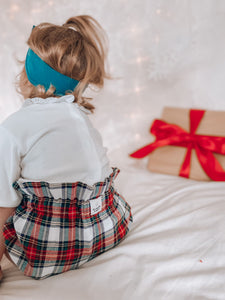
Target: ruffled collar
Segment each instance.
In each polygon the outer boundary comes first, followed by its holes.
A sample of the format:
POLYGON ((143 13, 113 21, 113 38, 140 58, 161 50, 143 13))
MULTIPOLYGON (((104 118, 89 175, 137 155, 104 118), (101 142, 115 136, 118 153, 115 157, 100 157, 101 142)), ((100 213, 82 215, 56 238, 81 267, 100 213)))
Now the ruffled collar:
MULTIPOLYGON (((73 103, 74 99, 74 96, 72 95, 64 95, 66 96, 58 97, 59 98, 55 97, 42 98, 36 97, 32 98, 28 98, 24 101, 23 106, 24 107, 34 104, 47 104, 62 103, 64 102, 69 103, 73 103)), ((87 114, 90 114, 90 111, 82 106, 77 104, 78 103, 74 103, 79 109, 83 111, 87 114)))

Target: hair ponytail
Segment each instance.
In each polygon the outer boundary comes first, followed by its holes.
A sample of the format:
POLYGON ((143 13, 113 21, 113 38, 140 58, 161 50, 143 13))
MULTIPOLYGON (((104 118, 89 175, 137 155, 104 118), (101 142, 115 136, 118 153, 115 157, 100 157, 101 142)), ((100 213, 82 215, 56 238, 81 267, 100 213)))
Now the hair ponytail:
POLYGON ((63 26, 69 28, 69 29, 74 28, 75 31, 79 33, 81 37, 81 41, 83 49, 83 53, 86 59, 85 66, 85 72, 84 76, 81 81, 76 90, 77 92, 77 97, 81 100, 81 95, 88 84, 93 84, 101 89, 103 87, 105 78, 110 78, 106 71, 105 62, 107 54, 107 38, 105 33, 101 26, 95 19, 87 15, 83 15, 69 18, 63 26))
MULTIPOLYGON (((94 110, 94 106, 89 103, 90 98, 86 98, 82 96, 83 92, 89 83, 99 88, 103 87, 105 78, 110 78, 106 71, 105 63, 107 52, 107 38, 104 31, 98 22, 90 16, 84 15, 69 18, 66 23, 61 26, 48 23, 42 23, 33 29, 27 43, 32 50, 43 60, 55 70, 74 79, 79 80, 80 82, 74 91, 69 92, 68 94, 73 94, 77 103, 92 111, 94 110)), ((50 96, 54 96, 54 87, 50 87, 46 93, 42 86, 35 87, 28 81, 24 68, 20 76, 19 89, 22 94, 27 97, 39 97, 46 98, 50 96)))

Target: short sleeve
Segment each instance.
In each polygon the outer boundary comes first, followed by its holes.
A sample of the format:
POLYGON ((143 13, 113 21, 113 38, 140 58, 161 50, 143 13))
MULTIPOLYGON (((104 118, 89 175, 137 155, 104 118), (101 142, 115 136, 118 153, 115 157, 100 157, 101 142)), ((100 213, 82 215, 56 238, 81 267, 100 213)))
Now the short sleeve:
POLYGON ((6 129, 2 126, 0 126, 0 207, 16 207, 20 204, 21 198, 14 189, 12 185, 14 181, 18 180, 20 176, 20 159, 19 148, 17 144, 14 136, 6 129))

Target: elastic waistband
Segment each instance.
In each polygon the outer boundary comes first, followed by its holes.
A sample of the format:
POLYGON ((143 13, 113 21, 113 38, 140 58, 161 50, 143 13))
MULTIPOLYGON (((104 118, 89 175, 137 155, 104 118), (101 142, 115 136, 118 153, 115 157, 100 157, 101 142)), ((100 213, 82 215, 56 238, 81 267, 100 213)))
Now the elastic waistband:
POLYGON ((112 185, 113 187, 113 182, 115 178, 116 178, 120 171, 118 168, 112 168, 112 172, 109 177, 108 177, 103 181, 98 182, 93 185, 89 185, 85 183, 79 181, 72 183, 50 183, 42 181, 38 182, 22 182, 19 180, 13 183, 14 189, 21 193, 21 194, 27 198, 45 198, 62 200, 66 201, 67 200, 71 201, 72 200, 78 200, 85 201, 93 199, 102 195, 109 190, 112 185))

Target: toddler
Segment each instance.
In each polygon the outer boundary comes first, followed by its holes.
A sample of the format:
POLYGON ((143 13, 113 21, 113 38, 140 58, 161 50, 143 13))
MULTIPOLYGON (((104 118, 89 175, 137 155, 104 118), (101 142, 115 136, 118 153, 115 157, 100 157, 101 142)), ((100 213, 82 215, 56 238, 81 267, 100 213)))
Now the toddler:
MULTIPOLYGON (((23 69, 19 77, 19 90, 25 99, 21 108, 5 120, 0 127, 0 262, 4 253, 26 276, 41 279, 77 268, 86 262, 117 245, 127 235, 132 220, 131 209, 124 199, 114 188, 114 180, 119 172, 118 168, 110 168, 108 159, 99 134, 89 121, 88 114, 94 111, 94 106, 82 95, 89 83, 101 88, 106 77, 105 64, 106 51, 104 31, 95 19, 89 16, 77 16, 69 19, 61 26, 45 23, 33 27, 28 42, 29 47, 23 69)), ((0 268, 0 280, 4 276, 0 268)))

